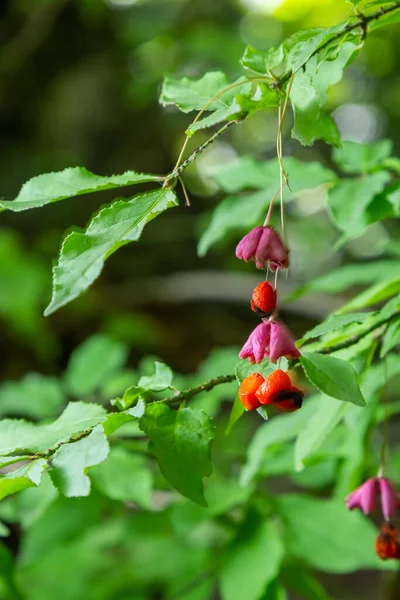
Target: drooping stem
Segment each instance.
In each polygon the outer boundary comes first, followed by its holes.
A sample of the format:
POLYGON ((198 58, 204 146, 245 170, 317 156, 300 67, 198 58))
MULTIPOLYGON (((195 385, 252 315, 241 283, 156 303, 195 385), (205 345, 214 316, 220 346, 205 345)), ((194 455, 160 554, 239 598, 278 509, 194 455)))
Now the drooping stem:
POLYGON ((387 407, 387 389, 388 381, 387 362, 386 358, 383 362, 384 385, 381 396, 384 409, 384 417, 382 429, 382 442, 380 460, 379 468, 378 473, 378 477, 382 477, 384 472, 389 436, 389 421, 387 407))
POLYGON ((243 119, 234 119, 236 120, 229 121, 214 134, 205 142, 193 151, 191 155, 187 158, 185 160, 179 167, 175 167, 171 174, 171 178, 177 178, 181 175, 185 168, 191 164, 199 155, 219 137, 229 129, 233 125, 238 123, 243 119))

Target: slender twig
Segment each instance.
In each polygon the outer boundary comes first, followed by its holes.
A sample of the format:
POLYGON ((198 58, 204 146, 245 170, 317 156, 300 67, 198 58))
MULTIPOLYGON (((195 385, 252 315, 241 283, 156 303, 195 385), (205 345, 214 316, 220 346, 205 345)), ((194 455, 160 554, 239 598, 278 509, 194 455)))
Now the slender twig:
POLYGON ((230 374, 217 377, 199 385, 180 392, 175 395, 166 397, 156 402, 170 405, 178 403, 188 399, 197 394, 206 391, 210 391, 216 386, 221 384, 228 383, 234 381, 236 377, 235 374, 230 374))
POLYGON ((168 187, 168 182, 175 179, 178 179, 186 167, 187 167, 210 145, 233 125, 238 123, 243 119, 235 119, 226 123, 214 134, 205 142, 195 149, 189 157, 178 167, 174 169, 171 173, 166 179, 164 185, 168 187))

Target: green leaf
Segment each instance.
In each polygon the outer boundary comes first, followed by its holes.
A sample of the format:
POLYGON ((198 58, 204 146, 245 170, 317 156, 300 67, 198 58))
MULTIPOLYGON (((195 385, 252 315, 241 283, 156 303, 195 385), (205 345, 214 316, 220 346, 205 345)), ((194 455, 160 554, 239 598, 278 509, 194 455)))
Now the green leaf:
POLYGON ((226 552, 220 574, 220 583, 222 600, 258 600, 266 588, 268 583, 277 576, 284 553, 284 549, 280 537, 272 524, 256 513, 250 513, 240 528, 237 537, 226 552))
POLYGON ((343 500, 322 500, 295 494, 291 494, 278 497, 277 509, 284 522, 288 550, 301 560, 306 559, 311 566, 320 570, 333 573, 349 573, 356 570, 373 568, 378 569, 395 568, 395 565, 386 563, 377 557, 374 550, 375 539, 377 534, 375 525, 358 512, 348 510, 343 500), (325 543, 328 538, 330 543, 325 543))
POLYGON ((165 364, 157 361, 154 362, 155 370, 154 375, 148 376, 142 376, 138 382, 138 386, 156 392, 165 390, 171 387, 173 377, 173 373, 171 369, 165 364))
MULTIPOLYGON (((214 172, 213 177, 222 189, 228 193, 234 193, 247 189, 271 190, 272 193, 276 191, 279 177, 279 163, 277 159, 266 161, 259 161, 250 156, 243 156, 233 163, 220 167, 214 172)), ((295 198, 297 194, 305 190, 314 189, 323 184, 328 184, 336 182, 338 176, 331 170, 326 168, 318 161, 303 162, 289 155, 285 160, 285 168, 288 172, 292 193, 286 190, 285 199, 289 200, 295 198)))
POLYGON ((299 288, 288 297, 284 299, 287 303, 309 292, 337 293, 353 286, 390 280, 398 274, 398 260, 383 260, 381 261, 360 263, 345 265, 333 270, 328 273, 312 279, 305 285, 299 288))
POLYGON ((366 144, 349 141, 342 141, 342 148, 334 148, 332 158, 344 173, 366 173, 381 164, 385 159, 389 157, 392 151, 393 144, 390 140, 386 139, 366 144))
POLYGON ((68 392, 75 396, 83 396, 94 393, 103 383, 109 376, 112 372, 123 366, 127 358, 128 351, 126 347, 119 342, 115 341, 103 334, 96 334, 89 338, 72 353, 65 374, 65 381, 68 392))
POLYGON ((131 453, 121 447, 112 447, 106 461, 90 469, 89 474, 94 486, 107 496, 115 500, 126 502, 133 502, 146 509, 151 509, 152 474, 147 466, 144 457, 131 453))
POLYGON ((302 144, 308 146, 313 144, 315 140, 320 139, 336 146, 340 146, 340 137, 335 123, 332 118, 322 111, 321 112, 319 97, 310 75, 306 72, 299 70, 295 75, 290 92, 290 98, 294 115, 294 126, 292 132, 292 137, 298 140, 302 144))
POLYGON ((37 419, 50 417, 59 411, 60 406, 64 403, 64 394, 61 386, 58 380, 52 377, 48 377, 35 373, 29 373, 18 381, 6 381, 0 387, 0 415, 7 414, 20 415, 37 419))
POLYGON ((355 404, 359 406, 364 406, 365 402, 359 387, 357 373, 352 365, 348 362, 334 357, 321 354, 309 353, 303 352, 300 360, 307 377, 314 386, 325 394, 334 398, 355 404))
POLYGON ((260 373, 265 379, 270 373, 276 369, 276 365, 270 363, 268 359, 264 358, 260 363, 256 364, 250 364, 248 360, 244 360, 242 359, 237 362, 235 368, 235 372, 236 378, 239 384, 247 377, 253 373, 260 373))
MULTIPOLYGON (((266 203, 276 191, 279 174, 279 164, 277 160, 273 160, 266 162, 260 162, 248 157, 243 157, 236 163, 219 170, 214 177, 221 187, 228 192, 234 192, 247 188, 255 188, 263 191, 239 197, 229 196, 219 203, 212 215, 211 222, 199 241, 198 252, 200 256, 204 256, 212 245, 224 238, 232 231, 241 231, 251 228, 263 218, 266 208, 266 203)), ((294 198, 301 192, 307 189, 311 189, 321 184, 335 181, 335 174, 316 162, 303 163, 289 156, 285 161, 285 167, 289 174, 290 183, 293 193, 286 191, 284 196, 286 200, 294 198)))
POLYGON ((0 455, 8 455, 19 450, 28 450, 34 452, 44 451, 50 448, 54 448, 58 444, 64 442, 72 436, 87 429, 99 424, 106 419, 107 414, 104 408, 99 405, 80 402, 71 402, 57 420, 50 424, 38 425, 22 420, 5 419, 0 421, 0 455))
POLYGON ((85 232, 74 231, 66 235, 62 243, 60 254, 57 265, 53 268, 53 293, 51 301, 44 314, 49 315, 62 306, 81 295, 99 275, 103 267, 105 260, 121 246, 131 241, 136 241, 140 236, 145 225, 163 211, 177 204, 176 195, 171 190, 161 189, 156 191, 140 194, 127 201, 121 200, 115 202, 102 209, 92 219, 85 232))
POLYGON ((364 176, 363 178, 341 180, 330 192, 328 198, 329 209, 334 222, 338 228, 346 234, 346 238, 350 239, 361 235, 366 227, 369 223, 365 211, 375 196, 381 192, 390 179, 390 174, 387 172, 378 172, 364 176))
POLYGON ((306 458, 318 450, 326 438, 341 420, 348 410, 351 404, 344 402, 334 402, 332 399, 325 396, 321 396, 318 402, 318 406, 315 412, 306 425, 300 432, 296 440, 295 447, 295 467, 297 471, 301 471, 307 463, 306 458))
POLYGON ((243 93, 239 93, 235 90, 236 95, 229 105, 220 107, 209 115, 191 124, 187 129, 185 133, 190 136, 200 129, 212 126, 223 121, 236 119, 245 116, 249 116, 260 110, 264 110, 267 108, 278 106, 279 100, 277 90, 272 90, 267 84, 259 83, 253 92, 252 87, 248 84, 242 87, 243 93))
POLYGON ((219 203, 212 215, 211 221, 208 227, 200 238, 197 249, 199 256, 203 257, 214 244, 227 236, 230 231, 252 228, 260 219, 265 210, 265 203, 267 194, 264 192, 259 192, 240 198, 233 196, 229 196, 219 203))
POLYGON ((400 318, 390 323, 386 330, 384 335, 383 342, 380 352, 380 358, 384 358, 388 352, 398 345, 400 345, 400 318))
POLYGON ((159 176, 137 173, 130 171, 120 175, 106 176, 98 176, 81 167, 72 167, 59 172, 44 174, 34 177, 24 184, 15 200, 11 201, 0 200, 0 210, 8 209, 17 212, 32 208, 36 208, 53 202, 83 194, 126 186, 140 183, 159 180, 159 176))
POLYGON ((62 445, 55 453, 51 460, 51 469, 49 473, 56 488, 64 495, 68 497, 85 496, 89 495, 90 491, 90 480, 86 473, 87 468, 98 464, 107 458, 109 451, 109 445, 103 429, 101 425, 95 427, 89 435, 78 441, 62 445))
POLYGON ((228 423, 225 431, 225 435, 229 435, 231 433, 232 429, 235 424, 241 417, 246 411, 246 410, 239 397, 236 395, 230 414, 228 423))
POLYGON ((355 53, 359 48, 358 42, 355 44, 351 42, 343 42, 339 47, 335 47, 335 56, 333 60, 329 54, 328 59, 320 61, 320 56, 314 56, 307 64, 306 71, 311 76, 313 84, 317 92, 320 106, 324 106, 328 99, 328 92, 330 87, 338 82, 342 79, 345 68, 352 59, 355 53))
POLYGON ((292 68, 292 72, 295 73, 303 66, 318 49, 323 44, 327 42, 337 34, 343 31, 346 26, 346 22, 344 22, 332 27, 316 31, 314 35, 308 39, 300 42, 293 46, 288 56, 288 61, 292 68))
POLYGON ((268 75, 270 71, 280 65, 284 59, 284 49, 282 45, 276 48, 272 47, 265 52, 257 50, 251 46, 247 46, 243 55, 240 61, 244 68, 258 74, 268 75))
POLYGON ((237 85, 233 89, 223 92, 223 90, 232 84, 224 73, 217 71, 206 73, 200 80, 192 80, 187 77, 177 79, 170 75, 165 77, 162 87, 160 98, 160 102, 163 106, 172 105, 176 105, 182 112, 189 112, 195 110, 201 110, 215 95, 220 94, 217 98, 210 103, 206 110, 212 111, 228 107, 235 96, 244 86, 249 87, 246 78, 241 78, 233 83, 238 83, 243 82, 243 86, 237 85))
POLYGON ((241 472, 240 479, 242 485, 245 486, 251 482, 259 472, 268 449, 277 444, 279 444, 292 440, 302 430, 314 413, 318 404, 318 398, 310 398, 304 404, 301 410, 288 414, 278 416, 258 428, 248 447, 246 463, 241 472))
POLYGON ((41 458, 36 460, 32 461, 17 469, 4 475, 0 475, 0 500, 25 488, 39 485, 42 474, 47 465, 47 461, 41 458))
POLYGON ((396 9, 400 8, 395 6, 394 5, 395 11, 391 12, 384 16, 381 16, 377 19, 371 21, 368 27, 368 31, 371 32, 378 28, 385 27, 392 24, 396 23, 400 21, 400 11, 396 9))
MULTIPOLYGON (((10 531, 8 527, 3 523, 0 520, 0 537, 7 537, 10 535, 10 531)), ((0 554, 1 556, 1 552, 0 554)))
POLYGON ((107 437, 111 435, 118 429, 124 425, 131 422, 139 419, 144 413, 144 408, 145 406, 142 400, 139 400, 137 405, 133 408, 121 413, 110 413, 102 424, 104 432, 107 437))
POLYGON ((122 398, 118 398, 111 400, 111 404, 117 407, 120 411, 124 411, 132 406, 136 406, 140 404, 144 406, 147 399, 148 393, 145 389, 139 386, 131 386, 123 394, 122 398))
POLYGON ((281 577, 288 588, 306 600, 331 600, 331 599, 321 585, 314 575, 303 567, 291 564, 289 564, 281 573, 281 577))
POLYGON ((339 314, 330 315, 327 320, 308 331, 303 337, 296 342, 296 346, 300 346, 305 342, 310 339, 318 337, 341 328, 352 323, 362 323, 375 313, 372 312, 365 312, 361 313, 350 313, 345 315, 339 314))
POLYGON ((376 304, 396 295, 400 292, 400 276, 390 281, 383 281, 369 288, 355 297, 337 311, 337 313, 342 313, 361 309, 376 304))
POLYGON ((44 471, 38 487, 28 487, 20 492, 15 499, 15 503, 18 519, 23 528, 29 528, 44 515, 51 504, 55 501, 59 494, 53 485, 47 471, 44 471))
POLYGON ((210 453, 210 443, 214 437, 214 427, 210 418, 203 411, 184 408, 174 411, 164 404, 155 402, 146 406, 146 412, 140 420, 140 427, 150 438, 149 449, 157 459, 162 473, 169 483, 179 492, 183 495, 203 506, 207 505, 204 496, 202 478, 211 474, 212 468, 210 453))

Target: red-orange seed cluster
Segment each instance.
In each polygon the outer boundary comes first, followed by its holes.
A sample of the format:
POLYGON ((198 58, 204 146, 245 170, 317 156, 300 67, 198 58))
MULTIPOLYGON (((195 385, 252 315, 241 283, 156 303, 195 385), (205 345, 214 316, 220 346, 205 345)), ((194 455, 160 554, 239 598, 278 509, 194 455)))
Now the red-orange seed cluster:
POLYGON ((389 522, 383 522, 380 528, 380 531, 376 539, 375 548, 376 553, 381 559, 385 560, 393 558, 400 559, 400 544, 398 538, 398 533, 395 527, 389 522))
POLYGON ((263 405, 273 405, 283 412, 292 412, 298 409, 302 406, 303 392, 291 384, 290 376, 279 368, 264 379, 260 373, 253 373, 243 380, 239 389, 239 398, 247 410, 251 410, 256 409, 263 405))

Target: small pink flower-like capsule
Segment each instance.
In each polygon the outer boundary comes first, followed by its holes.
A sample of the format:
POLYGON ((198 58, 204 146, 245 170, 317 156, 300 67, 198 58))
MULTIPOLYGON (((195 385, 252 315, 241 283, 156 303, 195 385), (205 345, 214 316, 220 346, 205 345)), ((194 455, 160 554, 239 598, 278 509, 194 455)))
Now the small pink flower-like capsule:
POLYGON ((290 359, 294 359, 302 355, 296 347, 294 339, 288 328, 281 322, 271 322, 270 337, 269 359, 271 363, 276 363, 279 358, 284 357, 290 359))
POLYGON ((379 491, 379 482, 378 478, 370 478, 350 494, 346 497, 346 505, 348 509, 352 510, 355 508, 361 508, 364 514, 368 514, 376 509, 377 505, 377 498, 379 491))
POLYGON ((272 227, 266 226, 258 226, 249 232, 238 244, 236 250, 236 257, 245 261, 254 260, 257 268, 262 270, 268 264, 269 268, 274 272, 277 268, 286 269, 289 263, 288 256, 288 250, 282 241, 279 235, 272 227))
POLYGON ((251 364, 257 363, 261 362, 263 358, 267 356, 269 351, 270 331, 270 324, 263 322, 255 328, 240 351, 239 358, 245 359, 247 358, 251 364))
POLYGON ((398 501, 397 494, 395 489, 391 482, 386 478, 379 478, 379 485, 381 497, 381 502, 382 512, 384 517, 387 522, 391 520, 397 515, 398 501))

